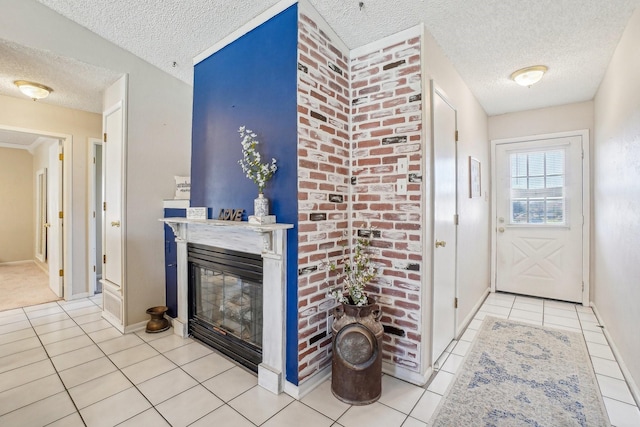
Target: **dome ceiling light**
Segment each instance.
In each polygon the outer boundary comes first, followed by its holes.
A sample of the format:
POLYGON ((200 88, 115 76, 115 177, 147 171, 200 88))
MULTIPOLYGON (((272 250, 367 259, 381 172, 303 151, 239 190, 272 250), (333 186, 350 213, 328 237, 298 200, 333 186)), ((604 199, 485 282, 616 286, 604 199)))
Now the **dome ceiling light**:
POLYGON ((18 80, 13 82, 20 90, 23 94, 35 100, 45 98, 54 90, 49 87, 38 83, 27 81, 22 80, 18 80))
POLYGON ((522 86, 529 87, 534 84, 540 81, 545 73, 548 69, 548 67, 541 65, 534 66, 523 68, 512 73, 510 77, 513 80, 518 84, 522 86))

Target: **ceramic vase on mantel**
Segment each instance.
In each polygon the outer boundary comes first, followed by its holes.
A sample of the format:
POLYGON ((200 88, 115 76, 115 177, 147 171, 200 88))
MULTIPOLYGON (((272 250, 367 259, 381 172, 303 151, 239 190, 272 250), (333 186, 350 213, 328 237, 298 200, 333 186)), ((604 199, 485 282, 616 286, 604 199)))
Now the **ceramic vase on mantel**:
POLYGON ((259 218, 269 216, 269 200, 265 197, 263 193, 259 193, 258 198, 254 199, 254 216, 259 218))

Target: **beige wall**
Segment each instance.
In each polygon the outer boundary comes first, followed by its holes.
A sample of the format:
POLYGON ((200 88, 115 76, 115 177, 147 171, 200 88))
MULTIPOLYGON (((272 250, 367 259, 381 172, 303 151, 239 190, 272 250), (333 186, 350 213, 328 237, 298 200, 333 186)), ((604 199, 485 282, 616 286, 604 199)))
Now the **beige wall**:
MULTIPOLYGON (((489 220, 490 206, 488 194, 490 194, 489 149, 486 113, 449 61, 444 55, 431 35, 427 31, 424 37, 426 65, 425 81, 427 94, 429 81, 433 79, 437 86, 444 92, 457 111, 457 122, 459 134, 458 151, 458 211, 460 216, 458 230, 458 243, 457 292, 459 300, 459 308, 457 312, 458 331, 463 326, 463 322, 471 315, 474 307, 490 286, 490 253, 489 220), (473 156, 481 162, 482 198, 468 198, 468 183, 469 177, 468 156, 473 156)), ((431 235, 427 242, 434 241, 431 235)), ((425 102, 425 107, 429 109, 429 104, 425 102)), ((430 171, 424 175, 430 176, 430 171)))
POLYGON ((638 305, 640 296, 640 78, 640 8, 632 16, 613 56, 595 99, 594 211, 594 243, 593 248, 595 292, 593 300, 601 318, 620 353, 636 384, 640 384, 640 335, 637 328, 640 323, 640 311, 638 305))
MULTIPOLYGON (((0 38, 31 47, 45 50, 97 66, 129 74, 127 163, 126 172, 126 239, 126 280, 128 284, 125 318, 126 326, 148 320, 145 308, 165 304, 164 279, 164 246, 163 225, 157 220, 163 216, 162 200, 175 195, 175 175, 190 175, 192 86, 172 77, 146 62, 49 9, 35 0, 0 0, 0 38)), ((80 221, 74 228, 74 276, 82 277, 87 288, 86 196, 87 192, 87 136, 99 136, 99 133, 85 136, 74 148, 74 210, 83 211, 80 221)))
POLYGON ((34 224, 34 186, 33 157, 29 151, 21 149, 0 148, 0 264, 10 262, 33 260, 35 243, 34 224))

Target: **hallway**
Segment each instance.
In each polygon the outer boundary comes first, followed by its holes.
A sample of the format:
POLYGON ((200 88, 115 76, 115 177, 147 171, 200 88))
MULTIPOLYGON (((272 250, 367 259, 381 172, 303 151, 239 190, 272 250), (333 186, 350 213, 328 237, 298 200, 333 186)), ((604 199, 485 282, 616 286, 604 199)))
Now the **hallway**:
POLYGON ((590 308, 568 303, 502 294, 490 294, 460 340, 451 344, 439 362, 441 369, 427 387, 418 387, 384 374, 382 396, 378 402, 364 407, 346 405, 332 397, 328 380, 298 402, 285 394, 276 396, 257 386, 257 378, 210 349, 190 339, 183 340, 169 331, 155 335, 142 332, 122 335, 101 317, 101 296, 66 302, 62 301, 0 312, 0 425, 5 426, 140 426, 144 425, 201 426, 298 426, 303 418, 306 427, 325 426, 395 426, 414 427, 425 426, 464 358, 485 316, 501 317, 580 332, 584 336, 610 419, 614 426, 640 426, 640 412, 634 402, 597 320, 590 308))

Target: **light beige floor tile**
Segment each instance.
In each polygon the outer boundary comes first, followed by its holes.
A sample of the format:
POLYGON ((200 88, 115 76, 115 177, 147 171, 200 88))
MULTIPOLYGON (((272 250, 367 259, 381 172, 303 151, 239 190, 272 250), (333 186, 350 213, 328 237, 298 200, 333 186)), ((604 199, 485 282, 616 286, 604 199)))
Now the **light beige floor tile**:
POLYGON ((155 407, 173 427, 177 427, 186 426, 198 420, 219 407, 224 403, 205 388, 199 385, 187 390, 180 394, 171 398, 155 407))
POLYGON ((162 402, 184 391, 197 385, 196 381, 180 369, 175 369, 155 377, 138 385, 139 389, 153 405, 157 405, 162 402))
POLYGON ((455 374, 456 374, 464 359, 464 357, 456 354, 451 354, 447 359, 445 363, 440 370, 455 374))
POLYGON ((545 316, 550 315, 561 317, 569 318, 570 319, 579 320, 578 317, 578 313, 573 309, 569 310, 556 308, 552 307, 546 307, 545 305, 544 314, 545 316))
POLYGON ((101 316, 102 310, 100 307, 93 305, 93 306, 81 308, 80 309, 68 310, 67 313, 70 317, 75 318, 92 314, 100 314, 101 316))
POLYGON ((84 335, 84 331, 80 327, 76 326, 71 327, 67 328, 43 334, 39 334, 39 338, 42 342, 45 345, 71 338, 77 337, 81 335, 84 335))
POLYGON ((165 373, 177 368, 175 364, 167 359, 163 355, 159 355, 135 364, 134 364, 122 369, 123 373, 135 384, 137 385, 165 373))
POLYGON ((24 321, 15 322, 7 324, 4 324, 0 326, 0 337, 4 335, 5 334, 25 329, 30 328, 31 328, 31 324, 28 320, 24 320, 24 321))
POLYGON ((423 395, 414 408, 410 414, 410 416, 419 420, 426 423, 429 422, 437 407, 443 397, 440 395, 427 390, 423 395))
POLYGON ((482 321, 477 319, 473 319, 469 324, 468 328, 470 329, 477 330, 475 331, 479 330, 482 324, 482 321))
POLYGON ((13 354, 0 358, 0 373, 5 372, 43 360, 47 359, 47 355, 43 347, 36 348, 13 354))
POLYGON ((186 364, 182 365, 182 369, 194 378, 201 383, 215 376, 236 366, 235 364, 224 357, 216 353, 211 353, 211 354, 186 364))
POLYGON ((329 427, 333 425, 334 421, 322 414, 297 401, 294 401, 262 425, 265 427, 296 427, 300 426, 302 420, 304 420, 304 427, 329 427))
POLYGON ((518 295, 516 297, 515 303, 521 302, 529 304, 537 305, 542 306, 544 305, 544 300, 540 298, 518 295))
MULTIPOLYGON (((105 328, 92 332, 88 333, 89 337, 96 343, 100 343, 109 340, 123 336, 123 334, 114 327, 107 327, 109 328, 105 328)), ((89 323, 92 324, 96 322, 89 323)))
POLYGON ((120 371, 116 371, 83 383, 68 390, 77 407, 81 409, 91 405, 99 401, 114 395, 134 386, 120 371))
POLYGON ((53 357, 76 350, 82 348, 95 345, 87 335, 82 335, 76 337, 67 339, 60 341, 54 342, 49 344, 45 344, 45 348, 49 356, 49 357, 53 357))
POLYGON ((400 412, 376 402, 370 405, 360 406, 353 406, 337 421, 345 427, 359 427, 363 426, 374 427, 400 427, 408 416, 400 412))
POLYGON ((51 302, 24 307, 23 306, 23 310, 28 313, 30 312, 37 311, 47 308, 51 308, 58 307, 60 306, 54 301, 51 302))
POLYGON ((82 308, 91 307, 95 307, 94 303, 87 299, 80 300, 64 301, 59 301, 58 304, 66 311, 71 311, 76 310, 82 308))
MULTIPOLYGON (((38 401, 32 403, 0 417, 0 426, 41 426, 63 419, 69 415, 77 412, 71 400, 66 392, 62 391, 38 401)), ((67 424, 57 423, 56 426, 73 426, 78 424, 67 424)))
POLYGON ((583 331, 588 331, 602 333, 602 326, 599 325, 599 323, 595 323, 591 322, 581 321, 581 326, 583 331))
POLYGON ((625 381, 597 374, 596 375, 601 392, 603 396, 629 404, 635 405, 635 402, 625 381))
POLYGON ((56 331, 58 331, 77 326, 76 322, 73 321, 73 319, 67 318, 67 319, 60 321, 34 326, 35 331, 39 335, 50 333, 56 331))
POLYGON ((71 368, 73 367, 104 356, 104 353, 95 345, 90 345, 90 346, 56 356, 51 358, 52 361, 57 370, 60 371, 71 368))
POLYGON ((64 391, 64 387, 57 375, 53 374, 10 389, 0 393, 0 414, 5 414, 58 393, 64 391))
POLYGON ((59 374, 63 382, 68 389, 100 377, 113 372, 117 370, 113 363, 111 363, 107 357, 102 357, 59 372, 59 374))
POLYGON ((215 410, 191 425, 190 427, 210 427, 215 426, 252 427, 256 426, 233 409, 227 405, 224 405, 215 410))
POLYGON ((601 332, 583 331, 583 336, 584 334, 585 341, 608 346, 608 343, 603 333, 601 332))
POLYGON ((477 334, 477 330, 467 328, 460 338, 460 341, 464 341, 473 342, 474 339, 477 334))
POLYGON ((36 337, 31 337, 22 340, 0 345, 0 358, 32 349, 41 347, 40 340, 36 337))
POLYGON ((578 310, 578 316, 581 322, 586 321, 594 323, 599 323, 597 318, 590 308, 588 309, 591 311, 587 312, 578 310))
POLYGON ((27 321, 28 319, 27 315, 21 310, 16 310, 13 314, 8 315, 5 312, 0 312, 0 324, 2 325, 23 321, 27 321), (2 313, 6 314, 2 315, 2 313))
POLYGON ((129 419, 118 425, 118 427, 145 427, 149 426, 158 427, 166 426, 171 427, 169 423, 161 416, 155 408, 151 408, 129 419))
POLYGON ((293 398, 285 394, 276 395, 258 386, 256 386, 230 401, 229 405, 256 425, 260 425, 270 418, 293 401, 293 398))
POLYGON ((544 310, 543 304, 534 304, 527 302, 522 302, 516 301, 513 306, 512 308, 515 310, 527 311, 530 312, 542 314, 544 310))
POLYGON ((50 424, 47 424, 47 427, 86 427, 79 413, 74 409, 73 413, 50 424))
POLYGON ((405 414, 409 414, 417 402, 425 391, 424 388, 414 385, 387 375, 382 376, 382 394, 379 400, 379 402, 384 404, 405 414))
POLYGON ((2 392, 28 383, 32 381, 46 377, 55 374, 55 370, 50 360, 46 359, 41 361, 17 368, 0 374, 0 392, 2 392))
POLYGON ((178 365, 182 365, 193 361, 213 353, 211 349, 198 342, 193 342, 189 344, 166 352, 165 351, 164 355, 178 365))
POLYGON ((217 396, 226 402, 228 402, 237 396, 257 385, 257 377, 254 375, 239 367, 235 367, 204 382, 203 385, 217 396))
POLYGON ((145 331, 139 331, 134 334, 138 335, 143 341, 148 342, 153 341, 158 339, 173 335, 175 335, 174 329, 173 328, 169 328, 168 330, 161 332, 153 333, 149 333, 145 331))
POLYGON ((512 319, 512 318, 525 319, 534 321, 542 323, 543 317, 542 312, 535 312, 517 309, 513 309, 510 314, 509 318, 512 319))
POLYGON ((117 367, 121 369, 123 368, 159 355, 157 351, 147 344, 146 343, 116 353, 110 354, 109 357, 117 367))
POLYGON ((336 420, 349 409, 351 405, 345 403, 337 399, 333 394, 331 390, 331 380, 327 380, 321 384, 301 399, 301 402, 309 406, 319 412, 329 417, 334 420, 336 420))
POLYGON ((26 314, 28 318, 32 320, 34 319, 52 315, 62 313, 64 313, 64 310, 56 304, 57 305, 53 306, 36 310, 27 311, 26 314))
POLYGON ((545 314, 543 319, 544 325, 548 325, 552 327, 555 326, 563 326, 578 329, 576 330, 581 330, 581 326, 579 320, 563 317, 553 315, 549 315, 545 314))
POLYGON ((0 343, 7 344, 12 342, 17 341, 36 336, 36 334, 33 328, 24 328, 26 329, 21 329, 13 332, 9 332, 5 334, 0 335, 0 343))
POLYGON ((123 350, 137 346, 144 343, 139 337, 134 334, 126 334, 97 344, 102 350, 105 354, 109 355, 123 350))
POLYGON ((610 398, 604 397, 604 402, 611 424, 617 427, 635 427, 640 426, 640 412, 637 406, 624 403, 610 398))
POLYGON ((402 427, 427 427, 427 424, 414 418, 410 417, 402 424, 402 427))
POLYGON ((454 378, 454 375, 448 372, 443 371, 439 371, 431 383, 427 388, 427 390, 438 394, 443 395, 447 390, 451 382, 454 378))
POLYGON ((102 320, 102 316, 101 312, 96 312, 98 313, 93 313, 81 316, 74 317, 74 321, 79 325, 84 325, 84 324, 102 320))
POLYGON ((543 326, 543 324, 542 320, 532 320, 529 318, 522 318, 515 316, 511 315, 509 318, 511 320, 520 322, 525 323, 536 326, 543 326))
POLYGON ((504 316, 508 316, 511 310, 511 308, 509 307, 505 307, 488 305, 484 305, 480 308, 479 313, 482 312, 495 316, 498 315, 504 316))
POLYGON ((30 319, 31 325, 36 326, 44 325, 49 323, 58 322, 70 319, 70 318, 64 311, 60 309, 60 313, 53 314, 41 317, 33 318, 30 319))
POLYGON ((160 352, 163 353, 182 346, 189 344, 193 342, 193 340, 189 338, 183 338, 178 336, 174 334, 172 334, 165 337, 155 340, 149 342, 150 345, 160 352))
POLYGON ((545 310, 545 312, 547 308, 556 308, 575 312, 576 310, 575 309, 576 305, 575 303, 571 303, 558 301, 548 300, 544 300, 544 304, 545 310))
POLYGON ((455 354, 461 356, 465 356, 469 350, 471 346, 471 343, 467 341, 459 341, 453 349, 451 354, 455 354))
POLYGON ((104 319, 99 319, 101 320, 86 323, 81 325, 81 328, 88 334, 92 332, 95 332, 104 329, 112 328, 112 325, 104 319))
POLYGON ((119 393, 85 408, 80 411, 87 425, 93 427, 112 427, 150 408, 150 404, 139 391, 132 387, 120 393, 119 393))
POLYGON ((25 311, 21 308, 15 308, 17 309, 12 309, 8 310, 0 311, 0 324, 8 323, 4 320, 8 317, 19 315, 25 316, 23 320, 27 320, 26 319, 25 311))
POLYGON ((591 357, 591 359, 595 373, 614 378, 624 380, 624 377, 618 364, 615 360, 610 360, 597 357, 591 357))
POLYGON ((598 357, 609 360, 615 361, 615 358, 611 350, 608 345, 603 345, 595 343, 589 342, 587 340, 586 344, 590 355, 594 357, 598 357))

